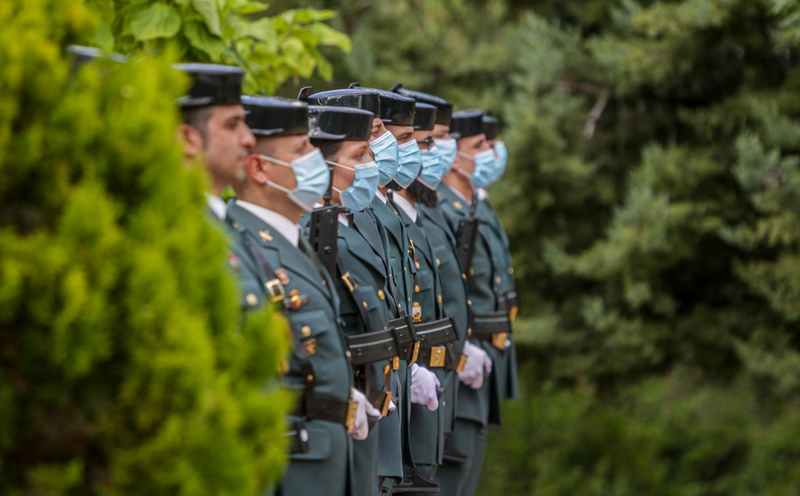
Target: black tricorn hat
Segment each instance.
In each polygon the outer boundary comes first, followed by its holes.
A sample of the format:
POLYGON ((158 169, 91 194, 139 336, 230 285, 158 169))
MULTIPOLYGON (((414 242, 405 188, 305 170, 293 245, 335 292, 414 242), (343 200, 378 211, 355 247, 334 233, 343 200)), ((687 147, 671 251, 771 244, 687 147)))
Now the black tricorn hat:
POLYGON ((192 83, 189 94, 179 99, 178 103, 185 108, 212 105, 235 105, 241 103, 241 91, 244 71, 237 67, 213 64, 191 63, 173 65, 173 68, 188 73, 192 79, 192 83))
POLYGON ((420 102, 435 106, 437 108, 436 123, 437 124, 450 126, 453 110, 453 105, 446 100, 437 96, 418 91, 405 89, 399 82, 392 87, 392 91, 408 97, 413 98, 419 103, 420 102))
POLYGON ((497 118, 485 113, 483 117, 482 126, 483 124, 483 131, 488 142, 498 138, 499 121, 497 118))
POLYGON ((351 83, 348 89, 365 89, 377 92, 380 98, 380 111, 378 114, 384 124, 400 126, 413 126, 414 122, 415 102, 413 98, 409 98, 396 93, 384 90, 372 88, 361 88, 359 83, 351 83))
POLYGON ((372 112, 355 108, 328 106, 308 106, 309 113, 308 118, 309 135, 312 139, 335 140, 350 140, 367 141, 371 138, 372 122, 375 116, 372 112))
POLYGON ((303 102, 277 97, 255 96, 247 95, 240 98, 247 112, 246 121, 255 136, 266 137, 302 135, 307 134, 309 130, 308 121, 308 105, 303 102))
POLYGON ((453 114, 450 129, 450 135, 457 140, 483 134, 483 125, 482 121, 484 112, 480 110, 469 110, 467 111, 460 111, 453 114))
POLYGON ((436 123, 437 108, 435 106, 417 101, 415 108, 414 129, 421 131, 433 130, 436 123))
POLYGON ((313 89, 310 85, 301 89, 297 100, 305 101, 311 105, 346 107, 359 109, 371 112, 376 115, 380 115, 380 98, 378 92, 373 90, 359 88, 349 89, 342 89, 320 92, 312 94, 313 89))

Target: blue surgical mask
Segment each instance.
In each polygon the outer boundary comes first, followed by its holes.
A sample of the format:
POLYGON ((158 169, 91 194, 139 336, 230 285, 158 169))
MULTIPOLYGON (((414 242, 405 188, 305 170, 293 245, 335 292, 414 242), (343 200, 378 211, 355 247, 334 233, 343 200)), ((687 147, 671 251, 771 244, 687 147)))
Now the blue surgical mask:
POLYGON ((418 176, 422 167, 420 150, 416 141, 412 139, 398 147, 398 152, 399 162, 397 172, 394 179, 399 184, 401 188, 405 189, 409 187, 418 176))
POLYGON ((456 158, 457 150, 457 141, 452 138, 447 139, 435 139, 434 142, 439 150, 441 155, 444 169, 445 176, 451 170, 456 158))
POLYGON ((458 171, 470 178, 474 188, 487 188, 491 183, 491 179, 495 165, 496 159, 493 149, 489 148, 472 156, 461 152, 458 153, 459 156, 474 161, 474 169, 471 175, 460 170, 458 171))
POLYGON ((422 166, 422 170, 419 175, 418 180, 424 185, 430 189, 435 190, 439 184, 445 172, 444 164, 439 151, 438 147, 435 146, 429 149, 421 151, 422 166))
POLYGON ((379 184, 382 188, 389 184, 396 174, 398 166, 398 143, 392 132, 386 131, 383 135, 370 142, 370 147, 373 153, 379 169, 379 184))
POLYGON ((492 182, 493 183, 500 179, 504 173, 506 168, 508 157, 508 153, 506 145, 503 141, 499 141, 494 144, 494 149, 496 153, 498 158, 497 163, 495 169, 495 173, 492 182))
POLYGON ((380 176, 378 164, 373 162, 358 164, 353 168, 333 162, 328 162, 329 164, 339 167, 355 171, 355 177, 351 186, 342 191, 334 187, 333 189, 339 193, 343 206, 347 208, 353 213, 362 211, 370 204, 377 191, 380 176))
POLYGON ((300 157, 289 164, 261 154, 261 158, 285 167, 289 167, 293 170, 297 184, 296 188, 292 190, 271 181, 266 181, 269 185, 288 194, 290 199, 306 211, 312 211, 316 202, 323 197, 328 188, 330 180, 329 168, 318 148, 300 157))

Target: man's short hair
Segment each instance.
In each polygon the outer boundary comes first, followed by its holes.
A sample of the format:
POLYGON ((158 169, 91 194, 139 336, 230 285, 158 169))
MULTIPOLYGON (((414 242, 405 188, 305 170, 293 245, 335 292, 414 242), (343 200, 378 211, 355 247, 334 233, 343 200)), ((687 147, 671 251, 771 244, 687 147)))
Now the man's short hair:
POLYGON ((205 144, 207 137, 207 124, 213 112, 213 106, 208 105, 206 106, 181 108, 182 117, 184 123, 196 129, 201 135, 205 144))
POLYGON ((342 141, 338 140, 316 139, 312 138, 311 143, 319 149, 324 158, 331 160, 333 160, 336 155, 341 148, 342 144, 342 141))

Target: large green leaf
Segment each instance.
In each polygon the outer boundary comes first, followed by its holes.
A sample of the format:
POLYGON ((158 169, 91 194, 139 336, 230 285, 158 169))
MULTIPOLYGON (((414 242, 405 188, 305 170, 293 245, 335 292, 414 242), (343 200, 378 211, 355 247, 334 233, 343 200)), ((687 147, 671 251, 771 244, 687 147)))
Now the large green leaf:
POLYGON ((257 1, 251 1, 243 0, 235 3, 233 10, 235 13, 245 15, 251 14, 268 10, 269 4, 257 1))
POLYGON ((140 11, 133 16, 130 26, 131 32, 136 39, 140 41, 171 37, 177 34, 181 26, 181 19, 177 10, 170 5, 160 3, 156 3, 145 9, 140 11))
POLYGON ((190 21, 185 24, 183 32, 193 47, 209 55, 212 61, 219 61, 225 49, 224 43, 217 37, 211 35, 205 25, 196 21, 190 21))
POLYGON ((346 53, 350 52, 352 48, 351 39, 345 34, 336 30, 325 24, 320 23, 316 23, 310 26, 310 31, 319 37, 319 44, 337 47, 346 53))
POLYGON ((222 36, 220 18, 215 0, 192 0, 192 5, 195 10, 202 15, 210 32, 211 33, 217 36, 222 36))

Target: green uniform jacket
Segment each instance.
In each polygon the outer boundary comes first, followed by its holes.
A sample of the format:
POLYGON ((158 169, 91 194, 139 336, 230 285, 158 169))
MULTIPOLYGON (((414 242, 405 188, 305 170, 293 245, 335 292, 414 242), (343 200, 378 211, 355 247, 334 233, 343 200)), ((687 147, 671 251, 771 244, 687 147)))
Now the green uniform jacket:
MULTIPOLYGON (((343 332, 347 335, 355 335, 387 329, 389 320, 397 314, 395 299, 389 288, 389 262, 387 252, 382 240, 379 224, 371 212, 365 210, 349 217, 349 225, 338 224, 338 254, 343 266, 358 287, 355 292, 367 306, 365 313, 369 322, 369 329, 365 326, 361 312, 347 286, 339 275, 334 282, 339 298, 343 332)), ((395 413, 380 420, 377 425, 371 426, 369 437, 363 441, 354 441, 354 496, 377 494, 377 482, 375 475, 401 478, 402 474, 402 452, 399 413, 395 413)), ((355 386, 366 394, 376 408, 381 409, 385 378, 383 371, 388 362, 372 363, 369 372, 369 389, 363 371, 359 371, 355 386)), ((396 398, 400 388, 398 373, 392 372, 390 389, 396 398)), ((306 213, 300 223, 307 226, 311 215, 306 213)))
MULTIPOLYGON (((495 270, 487 242, 479 228, 479 234, 472 261, 471 274, 467 274, 467 285, 469 293, 471 311, 478 313, 496 312, 498 307, 498 297, 495 287, 495 270)), ((499 424, 500 420, 499 401, 499 385, 497 381, 497 374, 493 372, 479 390, 466 387, 459 388, 457 411, 457 417, 477 422, 482 425, 499 424)), ((450 226, 452 234, 457 235, 459 221, 469 215, 469 204, 466 202, 445 184, 441 184, 437 189, 440 210, 450 226)), ((471 343, 482 347, 492 359, 494 372, 498 363, 499 351, 489 343, 475 338, 470 338, 471 343)))
MULTIPOLYGON (((488 242, 494 263, 497 268, 495 281, 498 291, 502 295, 510 291, 516 291, 508 237, 488 199, 479 200, 476 215, 481 218, 480 232, 488 242)), ((516 352, 513 336, 509 336, 510 346, 502 356, 498 365, 498 382, 500 386, 500 399, 519 399, 519 388, 516 352)))
MULTIPOLYGON (((417 209, 423 220, 425 231, 432 245, 437 257, 437 263, 441 281, 444 315, 451 316, 458 331, 459 340, 453 343, 453 351, 459 356, 462 352, 464 344, 467 339, 470 319, 468 301, 469 297, 464 275, 456 251, 456 240, 446 220, 438 208, 429 209, 417 203, 417 209)), ((454 428, 456 415, 457 401, 459 395, 458 391, 462 386, 455 375, 453 379, 453 396, 448 404, 444 405, 444 419, 450 424, 445 426, 445 432, 451 432, 454 428)))
MULTIPOLYGON (((283 285, 287 303, 293 290, 304 300, 300 308, 282 307, 289 323, 294 342, 299 343, 308 354, 308 360, 313 370, 313 395, 347 402, 353 382, 353 373, 345 352, 346 348, 339 322, 339 302, 331 280, 314 256, 292 245, 271 226, 248 211, 230 201, 226 220, 238 234, 234 250, 242 267, 238 273, 243 290, 245 307, 259 307, 265 303, 265 283, 274 276, 265 273, 258 253, 267 260, 273 271, 286 270, 283 285)), ((351 496, 351 440, 343 424, 319 420, 307 421, 309 453, 291 454, 289 466, 277 492, 285 495, 318 494, 351 496)), ((289 369, 282 379, 285 386, 302 394, 306 386, 306 376, 297 357, 303 353, 296 349, 289 362, 289 369)), ((307 242, 301 238, 300 243, 308 250, 307 242)), ((298 421, 299 417, 291 415, 289 421, 298 421)))
MULTIPOLYGON (((454 403, 454 373, 440 368, 431 368, 436 374, 440 382, 440 387, 445 391, 440 398, 439 408, 432 412, 424 405, 412 404, 410 425, 412 454, 415 463, 427 465, 441 465, 446 428, 452 425, 452 409, 447 412, 451 417, 445 418, 445 410, 454 403)), ((412 254, 414 258, 415 273, 412 315, 421 310, 420 322, 431 322, 445 317, 442 305, 442 293, 436 253, 427 236, 420 216, 413 222, 403 209, 398 209, 406 227, 406 231, 413 244, 412 254)))

